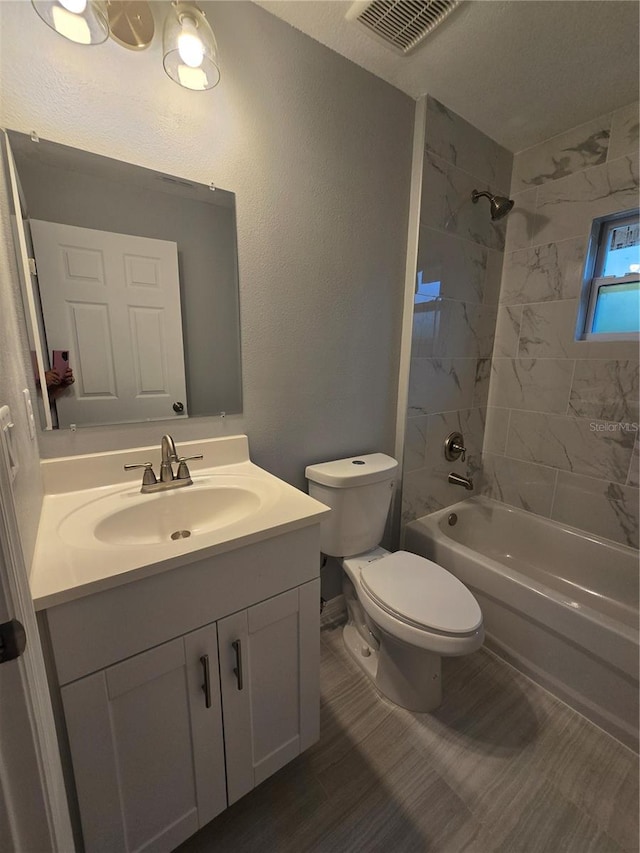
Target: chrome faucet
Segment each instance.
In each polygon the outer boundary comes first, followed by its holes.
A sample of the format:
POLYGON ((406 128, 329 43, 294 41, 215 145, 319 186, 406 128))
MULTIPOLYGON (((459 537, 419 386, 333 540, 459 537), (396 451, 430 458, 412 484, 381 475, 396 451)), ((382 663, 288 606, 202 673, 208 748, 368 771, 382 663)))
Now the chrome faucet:
POLYGON ((463 486, 466 490, 473 490, 474 487, 471 479, 451 471, 448 476, 448 481, 450 484, 463 486))
POLYGON ((204 458, 201 454, 188 457, 180 457, 177 452, 174 440, 171 435, 165 434, 161 440, 161 453, 160 480, 157 479, 153 469, 153 463, 149 462, 123 465, 125 470, 144 468, 141 490, 142 493, 147 493, 168 490, 191 485, 192 481, 187 463, 191 460, 204 458), (178 463, 177 471, 174 475, 173 463, 178 463))
POLYGON ((174 479, 172 463, 178 461, 178 456, 174 440, 170 434, 164 434, 161 440, 161 456, 160 479, 162 483, 172 482, 174 479))

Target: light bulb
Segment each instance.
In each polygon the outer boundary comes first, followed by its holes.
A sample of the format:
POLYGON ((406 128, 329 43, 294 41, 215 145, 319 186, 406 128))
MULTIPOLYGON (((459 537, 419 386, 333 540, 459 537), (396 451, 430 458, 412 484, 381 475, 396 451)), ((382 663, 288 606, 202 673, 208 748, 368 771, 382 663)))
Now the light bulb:
POLYGON ((197 91, 202 91, 213 88, 220 80, 218 50, 214 34, 202 11, 192 2, 181 0, 175 0, 165 22, 163 34, 163 62, 164 68, 169 77, 184 88, 197 91))
POLYGON ((182 27, 182 31, 178 38, 178 50, 180 57, 185 64, 191 68, 197 68, 201 66, 205 55, 205 48, 197 32, 197 28, 194 22, 189 18, 185 16, 181 21, 182 27))
POLYGON ((76 14, 81 14, 85 11, 87 4, 87 0, 58 0, 61 6, 70 12, 76 14))

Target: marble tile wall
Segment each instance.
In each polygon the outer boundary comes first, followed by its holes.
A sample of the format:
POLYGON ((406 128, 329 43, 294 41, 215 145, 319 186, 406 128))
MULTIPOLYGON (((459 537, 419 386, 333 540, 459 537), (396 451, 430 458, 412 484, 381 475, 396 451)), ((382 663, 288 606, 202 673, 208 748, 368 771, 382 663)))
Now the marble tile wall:
POLYGON ((498 299, 495 340, 491 362, 482 467, 483 491, 495 498, 628 545, 638 547, 638 469, 639 377, 638 342, 583 342, 575 337, 585 255, 593 218, 638 206, 638 104, 633 104, 546 141, 514 156, 511 196, 516 202, 507 222, 502 280, 498 299))
POLYGON ((473 189, 489 189, 502 195, 508 192, 513 156, 464 120, 433 99, 428 99, 418 262, 418 270, 424 283, 431 282, 432 299, 414 305, 409 405, 404 457, 402 514, 404 523, 434 510, 457 502, 471 493, 446 482, 450 470, 471 477, 479 484, 491 361, 497 313, 506 226, 504 222, 492 223, 485 198, 475 205, 470 201, 473 189), (468 452, 466 461, 446 462, 443 453, 443 441, 451 431, 462 431, 468 452))

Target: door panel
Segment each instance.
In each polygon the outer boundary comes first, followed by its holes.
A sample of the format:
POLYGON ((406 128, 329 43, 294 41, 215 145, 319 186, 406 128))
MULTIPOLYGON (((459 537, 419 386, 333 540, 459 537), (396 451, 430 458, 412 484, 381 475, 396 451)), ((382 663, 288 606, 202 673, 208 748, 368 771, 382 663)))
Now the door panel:
POLYGON ((129 307, 129 317, 136 384, 136 397, 140 398, 146 394, 156 395, 160 394, 169 395, 170 391, 163 320, 162 314, 158 309, 152 308, 129 307))
MULTIPOLYGON (((49 691, 35 613, 32 602, 15 507, 6 444, 7 436, 4 430, 0 430, 0 624, 16 619, 23 625, 27 637, 26 648, 21 656, 0 663, 0 849, 5 853, 32 851, 70 851, 74 849, 49 691)), ((25 469, 18 469, 19 478, 25 469)))
POLYGON ((317 739, 319 732, 319 580, 277 596, 219 622, 220 668, 225 727, 228 795, 230 804, 279 769, 317 739), (238 683, 236 653, 233 642, 241 642, 242 690, 238 683))
POLYGON ((199 826, 192 755, 193 751, 189 722, 189 708, 185 698, 185 673, 182 660, 177 668, 155 675, 150 672, 149 679, 110 703, 112 736, 116 744, 119 783, 128 851, 144 850, 147 843, 175 825, 183 825, 184 838, 196 831, 199 826))
POLYGON ((320 578, 298 587, 300 614, 299 639, 300 649, 300 706, 301 710, 300 729, 300 750, 303 751, 319 740, 320 734, 320 719, 319 715, 320 703, 320 578))
POLYGON ((199 823, 200 827, 206 824, 227 807, 224 745, 222 725, 221 699, 218 664, 218 646, 216 626, 211 625, 185 636, 185 650, 188 663, 187 675, 194 749, 194 763, 199 823), (204 688, 205 674, 201 658, 206 655, 209 659, 209 679, 211 707, 207 708, 204 688))
POLYGON ((299 736, 300 723, 299 692, 300 686, 298 628, 299 610, 297 589, 252 607, 248 612, 251 659, 251 694, 252 708, 260 711, 252 714, 252 729, 254 773, 254 784, 258 784, 281 766, 300 753, 299 736))
POLYGON ((247 678, 250 666, 247 618, 247 611, 243 610, 218 622, 220 677, 223 713, 225 722, 224 734, 227 766, 227 791, 229 806, 254 788, 253 757, 250 687, 247 678), (242 667, 242 681, 239 680, 237 669, 238 660, 242 667), (234 647, 239 641, 240 645, 234 647))
POLYGON ((74 353, 74 361, 77 366, 73 373, 78 387, 74 389, 78 397, 84 400, 105 398, 117 401, 117 393, 115 377, 116 369, 112 344, 108 306, 103 304, 88 304, 68 302, 69 350, 74 353))
POLYGON ((221 717, 219 695, 212 695, 211 707, 205 707, 199 656, 206 654, 214 661, 218 658, 215 624, 148 651, 61 688, 87 853, 102 851, 160 853, 171 850, 226 806, 221 717))
POLYGON ((171 242, 30 220, 49 350, 68 350, 76 383, 55 399, 60 425, 99 423, 177 417, 172 407, 174 402, 186 403, 186 392, 178 268, 177 245, 171 242))

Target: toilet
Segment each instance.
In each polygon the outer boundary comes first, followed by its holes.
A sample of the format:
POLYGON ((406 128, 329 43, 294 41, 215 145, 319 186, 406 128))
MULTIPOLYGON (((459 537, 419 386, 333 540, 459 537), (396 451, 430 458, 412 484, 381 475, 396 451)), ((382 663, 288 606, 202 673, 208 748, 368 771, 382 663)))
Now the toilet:
POLYGON ((308 466, 305 471, 310 495, 332 508, 332 512, 321 524, 321 549, 324 554, 340 558, 344 570, 343 587, 348 613, 343 635, 347 650, 384 696, 396 704, 413 711, 425 712, 434 710, 442 701, 441 657, 464 655, 476 650, 482 645, 484 633, 481 609, 473 595, 458 579, 434 562, 406 551, 391 553, 378 546, 383 536, 398 466, 396 460, 381 452, 308 466))

